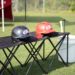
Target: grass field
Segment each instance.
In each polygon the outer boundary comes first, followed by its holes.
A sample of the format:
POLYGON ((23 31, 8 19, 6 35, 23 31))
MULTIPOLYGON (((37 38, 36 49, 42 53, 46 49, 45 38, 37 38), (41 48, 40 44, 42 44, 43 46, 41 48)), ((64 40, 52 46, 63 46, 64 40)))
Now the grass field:
MULTIPOLYGON (((44 14, 42 14, 38 12, 32 13, 34 12, 29 12, 27 13, 27 17, 26 21, 28 22, 25 22, 25 18, 24 13, 20 13, 18 14, 14 13, 14 20, 13 22, 9 21, 10 22, 6 21, 5 24, 5 32, 2 32, 1 23, 0 21, 0 37, 7 36, 11 35, 11 32, 14 27, 20 25, 26 25, 29 29, 31 31, 35 31, 35 28, 38 22, 44 21, 48 21, 52 23, 52 25, 55 30, 60 32, 60 27, 59 22, 61 19, 65 19, 66 20, 65 25, 65 30, 66 32, 70 32, 71 34, 75 34, 75 13, 71 12, 52 12, 44 14)), ((64 66, 64 64, 58 61, 57 56, 56 54, 55 56, 55 51, 48 59, 48 60, 42 63, 42 61, 40 58, 39 60, 45 69, 48 70, 48 75, 61 75, 59 74, 64 75, 75 75, 75 63, 69 65, 68 67, 64 66), (52 59, 54 59, 53 62, 52 61, 52 59), (52 64, 50 63, 52 62, 52 64)), ((13 57, 12 61, 11 61, 15 69, 18 74, 19 75, 25 75, 27 67, 31 64, 32 60, 31 60, 27 66, 22 68, 14 58, 13 57)), ((24 51, 24 47, 22 45, 17 52, 16 55, 22 63, 24 63, 28 54, 28 53, 25 49, 24 51)), ((31 69, 28 74, 29 75, 44 75, 40 68, 38 66, 34 61, 31 68, 31 69)), ((50 42, 46 41, 46 57, 50 51, 50 48, 53 48, 49 46, 51 45, 47 43, 49 43, 50 42)), ((4 56, 2 51, 0 49, 0 58, 4 63, 5 56, 4 56)), ((54 39, 52 39, 54 42, 55 43, 57 42, 58 38, 54 39)), ((2 75, 9 75, 8 72, 4 71, 6 72, 2 75)), ((11 69, 9 64, 8 68, 11 69)), ((42 49, 40 53, 42 54, 42 49)), ((1 68, 1 64, 0 66, 1 68)))

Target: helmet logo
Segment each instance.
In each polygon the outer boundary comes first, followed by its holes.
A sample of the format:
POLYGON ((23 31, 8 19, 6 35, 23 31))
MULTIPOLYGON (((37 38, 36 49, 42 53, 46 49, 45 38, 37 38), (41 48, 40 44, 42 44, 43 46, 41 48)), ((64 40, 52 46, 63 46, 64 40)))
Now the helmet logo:
POLYGON ((28 30, 24 30, 23 33, 23 34, 27 34, 29 31, 28 30))
POLYGON ((46 30, 52 29, 51 28, 51 26, 49 24, 47 27, 46 25, 46 30))
POLYGON ((49 25, 46 26, 41 26, 40 28, 44 30, 44 29, 48 30, 53 28, 49 25))

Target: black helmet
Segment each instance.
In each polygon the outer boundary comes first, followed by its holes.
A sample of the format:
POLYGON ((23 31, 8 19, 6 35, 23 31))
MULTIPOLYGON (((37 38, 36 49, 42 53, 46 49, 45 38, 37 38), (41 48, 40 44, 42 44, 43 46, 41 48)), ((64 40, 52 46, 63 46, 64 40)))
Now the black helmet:
POLYGON ((23 26, 18 26, 14 28, 13 27, 12 33, 13 34, 11 34, 14 39, 27 39, 25 38, 29 37, 29 29, 27 27, 23 26))

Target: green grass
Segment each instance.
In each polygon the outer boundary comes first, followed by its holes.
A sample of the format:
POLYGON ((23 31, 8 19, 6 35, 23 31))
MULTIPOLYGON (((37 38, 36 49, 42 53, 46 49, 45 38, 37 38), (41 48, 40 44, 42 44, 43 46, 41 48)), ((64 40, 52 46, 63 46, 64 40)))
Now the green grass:
MULTIPOLYGON (((34 14, 33 16, 33 12, 28 12, 27 15, 27 22, 25 22, 25 18, 23 13, 17 14, 13 13, 15 14, 14 19, 14 21, 13 22, 9 21, 5 22, 5 32, 2 32, 1 23, 0 21, 0 37, 5 36, 10 36, 11 34, 12 29, 16 26, 21 25, 26 25, 29 29, 31 31, 35 31, 35 28, 38 22, 44 21, 48 21, 52 23, 53 28, 57 31, 60 31, 59 21, 64 18, 65 20, 66 18, 65 28, 66 26, 65 30, 66 32, 70 32, 71 34, 75 34, 75 14, 71 12, 52 12, 44 14, 42 14, 38 12, 34 13, 34 14)), ((40 58, 39 60, 43 66, 44 68, 44 69, 48 70, 48 75, 61 75, 59 74, 64 75, 75 75, 75 65, 74 63, 69 65, 68 67, 64 66, 63 63, 59 62, 56 55, 55 56, 55 51, 48 59, 48 60, 42 63, 42 61, 40 58), (54 56, 54 59, 52 64, 51 66, 51 62, 52 60, 54 56)), ((18 74, 19 75, 25 75, 27 67, 31 64, 32 60, 29 62, 27 66, 22 68, 17 61, 13 58, 12 61, 11 61, 15 69, 18 74)), ((28 54, 28 52, 23 48, 25 47, 21 46, 15 55, 17 56, 22 63, 24 63, 28 54)), ((33 64, 30 71, 29 71, 28 75, 43 75, 43 73, 36 63, 34 61, 33 64)), ((50 49, 52 49, 52 47, 50 47, 50 45, 48 41, 46 41, 46 57, 50 51, 50 49)), ((1 49, 0 51, 0 61, 1 59, 4 63, 5 57, 3 53, 1 49)), ((55 43, 57 42, 58 38, 54 39, 52 39, 54 42, 55 43)), ((5 72, 4 75, 9 75, 8 72, 5 72)), ((42 54, 42 49, 40 53, 42 54)), ((11 65, 8 66, 11 70, 10 66, 11 65)))

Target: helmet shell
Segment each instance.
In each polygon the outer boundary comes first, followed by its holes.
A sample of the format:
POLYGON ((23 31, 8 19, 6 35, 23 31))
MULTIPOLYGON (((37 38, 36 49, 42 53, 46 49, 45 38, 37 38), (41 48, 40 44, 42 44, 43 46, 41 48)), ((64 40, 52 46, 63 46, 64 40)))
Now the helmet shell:
POLYGON ((51 33, 56 31, 54 29, 53 31, 52 24, 48 22, 40 22, 42 23, 38 23, 36 27, 36 37, 38 38, 42 38, 43 35, 41 34, 46 34, 51 33))
POLYGON ((28 37, 29 37, 29 29, 27 27, 23 26, 18 26, 14 28, 13 29, 11 34, 13 38, 18 39, 24 39, 28 37))

